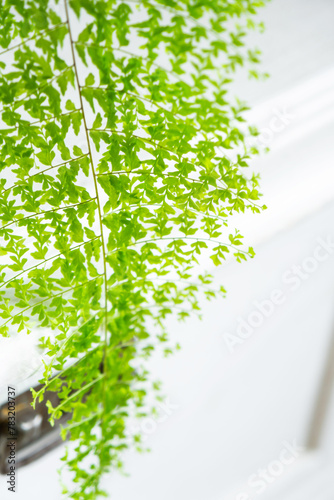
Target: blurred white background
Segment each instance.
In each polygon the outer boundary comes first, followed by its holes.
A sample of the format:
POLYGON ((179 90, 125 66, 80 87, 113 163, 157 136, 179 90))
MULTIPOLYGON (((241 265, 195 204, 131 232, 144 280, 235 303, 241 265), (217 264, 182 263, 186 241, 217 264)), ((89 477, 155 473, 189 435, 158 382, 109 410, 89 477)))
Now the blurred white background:
MULTIPOLYGON (((168 360, 156 355, 151 364, 154 377, 162 380, 169 403, 161 411, 160 420, 143 422, 144 442, 153 451, 143 455, 129 451, 125 456, 125 466, 131 477, 123 477, 115 473, 106 478, 105 485, 114 500, 248 500, 258 496, 265 500, 332 500, 334 496, 334 408, 331 366, 334 362, 331 349, 334 332, 334 178, 333 151, 334 123, 334 29, 334 3, 330 0, 273 0, 260 14, 266 25, 266 33, 253 39, 263 51, 262 70, 270 72, 271 78, 261 83, 238 79, 234 88, 235 94, 248 101, 252 109, 248 117, 261 131, 260 141, 272 150, 255 161, 253 169, 261 173, 261 187, 268 210, 262 214, 236 217, 235 222, 248 243, 255 247, 257 257, 248 263, 238 264, 231 260, 224 266, 214 269, 216 283, 224 285, 228 292, 226 301, 206 303, 202 323, 195 319, 183 324, 170 323, 171 336, 181 342, 183 349, 168 360)), ((56 470, 63 450, 58 449, 18 472, 16 500, 57 500, 61 498, 56 470)), ((9 375, 9 364, 4 355, 7 339, 2 339, 1 384, 9 375)), ((1 498, 11 498, 1 477, 1 498)))

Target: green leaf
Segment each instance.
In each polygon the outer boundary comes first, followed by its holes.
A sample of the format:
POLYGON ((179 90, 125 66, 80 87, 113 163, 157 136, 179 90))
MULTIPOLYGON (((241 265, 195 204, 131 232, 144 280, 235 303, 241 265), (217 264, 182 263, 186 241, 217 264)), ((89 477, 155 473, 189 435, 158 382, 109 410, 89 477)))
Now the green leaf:
POLYGON ((75 156, 82 156, 83 154, 82 149, 75 145, 73 147, 73 152, 75 156))
POLYGON ((44 150, 36 154, 36 156, 44 166, 45 165, 51 166, 53 160, 55 156, 55 153, 52 151, 46 150, 44 150))
POLYGON ((102 118, 100 113, 97 114, 92 126, 93 129, 97 129, 101 127, 102 125, 102 118))
POLYGON ((95 78, 93 74, 92 73, 88 73, 90 74, 86 77, 85 81, 85 85, 87 86, 91 86, 94 85, 95 81, 95 78))
POLYGON ((67 100, 66 103, 65 108, 70 111, 73 110, 77 109, 76 108, 74 104, 71 100, 67 100))

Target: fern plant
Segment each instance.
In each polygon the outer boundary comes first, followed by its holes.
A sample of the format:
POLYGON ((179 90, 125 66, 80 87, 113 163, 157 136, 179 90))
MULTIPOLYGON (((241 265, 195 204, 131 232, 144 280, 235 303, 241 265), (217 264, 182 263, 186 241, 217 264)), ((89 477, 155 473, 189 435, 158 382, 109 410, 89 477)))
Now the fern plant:
POLYGON ((212 275, 196 271, 200 255, 208 254, 216 266, 231 252, 239 262, 254 254, 252 248, 244 249, 240 233, 229 234, 227 226, 229 215, 248 209, 259 213, 258 176, 245 174, 251 156, 258 152, 246 146, 247 136, 256 132, 244 122, 245 105, 230 98, 228 91, 234 71, 249 63, 250 75, 257 78, 258 51, 244 47, 247 31, 263 27, 253 17, 266 0, 67 0, 57 3, 46 0, 0 0, 0 98, 1 102, 0 177, 1 262, 0 309, 2 335, 23 334, 42 327, 50 332, 39 339, 48 356, 40 390, 33 393, 34 402, 42 401, 47 391, 57 391, 61 403, 55 408, 47 401, 51 424, 65 412, 72 414, 62 433, 76 443, 63 459, 75 482, 63 491, 73 499, 92 500, 103 494, 100 485, 101 476, 113 467, 121 467, 121 451, 129 445, 126 432, 129 413, 144 414, 145 395, 151 390, 145 360, 160 341, 167 354, 171 352, 165 320, 173 313, 181 320, 199 310, 199 293, 211 298, 226 291, 212 289, 212 275))

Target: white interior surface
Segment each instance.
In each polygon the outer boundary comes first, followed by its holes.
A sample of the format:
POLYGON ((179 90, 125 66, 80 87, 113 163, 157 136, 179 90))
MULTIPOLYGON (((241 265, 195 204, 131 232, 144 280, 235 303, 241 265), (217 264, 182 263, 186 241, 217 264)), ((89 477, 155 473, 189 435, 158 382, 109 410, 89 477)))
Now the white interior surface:
MULTIPOLYGON (((258 497, 247 478, 278 459, 287 442, 305 445, 323 372, 329 343, 334 332, 334 252, 321 253, 324 259, 313 272, 307 272, 295 291, 291 279, 294 266, 305 265, 305 260, 313 256, 321 238, 334 240, 334 170, 333 166, 334 70, 332 59, 334 46, 334 3, 330 0, 273 0, 262 13, 268 30, 258 41, 264 52, 264 69, 272 74, 265 83, 238 81, 235 88, 238 95, 247 98, 253 106, 249 117, 262 129, 268 129, 277 110, 293 115, 280 131, 274 132, 268 144, 272 151, 255 161, 253 168, 261 173, 261 187, 268 210, 260 215, 242 215, 234 220, 247 242, 255 246, 256 258, 242 265, 231 261, 214 271, 217 284, 223 284, 229 292, 226 301, 205 304, 203 321, 191 320, 183 324, 171 323, 170 330, 183 346, 182 351, 168 359, 155 357, 151 365, 155 377, 163 380, 166 394, 173 406, 162 423, 148 423, 145 443, 153 452, 142 455, 129 451, 125 456, 126 469, 131 475, 128 479, 115 473, 104 481, 114 500, 247 500, 258 497), (239 318, 245 319, 258 308, 253 301, 261 302, 269 298, 274 290, 280 290, 284 299, 251 335, 231 353, 224 340, 224 334, 236 334, 239 318)), ((319 449, 311 453, 300 452, 296 460, 268 485, 262 495, 263 500, 330 500, 334 498, 333 462, 334 458, 334 403, 332 400, 319 449)), ((56 470, 63 451, 58 449, 18 472, 16 500, 36 500, 59 500, 61 496, 56 470)), ((10 357, 5 353, 7 338, 1 341, 1 386, 13 375, 14 350, 10 357)), ((0 477, 0 499, 12 498, 6 490, 5 479, 0 477)), ((1 400, 6 397, 3 386, 1 400)))

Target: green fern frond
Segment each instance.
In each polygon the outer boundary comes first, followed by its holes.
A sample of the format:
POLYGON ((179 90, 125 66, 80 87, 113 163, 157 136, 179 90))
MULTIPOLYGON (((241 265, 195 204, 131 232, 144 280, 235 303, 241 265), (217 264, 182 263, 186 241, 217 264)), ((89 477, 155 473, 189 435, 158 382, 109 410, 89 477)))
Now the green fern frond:
MULTIPOLYGON (((239 262, 253 256, 253 249, 243 249, 240 233, 228 234, 227 223, 233 212, 260 211, 257 176, 248 179, 244 172, 251 158, 243 115, 246 108, 241 102, 232 102, 228 92, 234 71, 249 63, 252 75, 259 56, 245 47, 245 33, 257 26, 253 18, 264 0, 204 0, 200 1, 72 0, 53 4, 50 0, 0 0, 0 128, 0 257, 0 327, 2 336, 44 327, 51 334, 40 339, 49 356, 42 381, 43 389, 34 393, 34 400, 43 400, 47 391, 57 391, 61 403, 53 408, 49 400, 50 423, 68 411, 72 416, 61 433, 77 443, 73 454, 65 459, 77 488, 66 493, 75 500, 91 500, 103 494, 99 486, 102 474, 121 464, 121 452, 128 446, 127 423, 131 408, 143 409, 148 386, 145 360, 159 340, 166 344, 165 320, 173 313, 181 320, 198 311, 200 291, 209 299, 226 291, 211 289, 212 275, 195 273, 201 255, 208 254, 216 266, 231 252, 239 262)), ((172 350, 167 341, 166 354, 172 350)))

